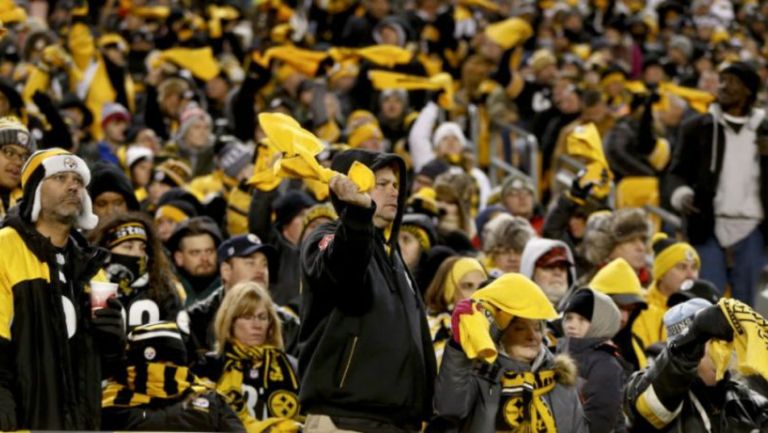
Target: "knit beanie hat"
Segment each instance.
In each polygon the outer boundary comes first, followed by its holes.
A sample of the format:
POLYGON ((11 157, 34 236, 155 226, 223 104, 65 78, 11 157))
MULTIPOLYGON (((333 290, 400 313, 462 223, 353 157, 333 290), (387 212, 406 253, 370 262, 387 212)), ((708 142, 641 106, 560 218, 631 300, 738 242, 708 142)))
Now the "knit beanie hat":
POLYGON ((334 221, 338 219, 338 215, 332 205, 328 203, 321 203, 314 205, 308 209, 303 219, 303 227, 307 227, 313 222, 319 219, 324 218, 334 221))
POLYGON ((128 210, 139 210, 139 204, 131 183, 126 174, 113 164, 99 162, 93 166, 93 181, 88 187, 88 192, 93 201, 103 193, 108 192, 113 192, 119 194, 124 197, 128 210))
POLYGON ((128 147, 126 151, 126 160, 125 162, 127 170, 130 172, 134 165, 142 161, 147 160, 152 160, 154 156, 154 152, 150 149, 144 146, 134 145, 128 147))
POLYGON ((114 102, 110 102, 103 105, 101 113, 101 123, 102 127, 106 126, 110 122, 116 120, 122 120, 126 122, 130 122, 131 116, 129 112, 123 105, 114 102))
POLYGON ((172 322, 162 321, 136 327, 128 336, 128 365, 138 365, 150 362, 166 362, 178 366, 187 366, 187 352, 180 332, 177 325, 172 322))
POLYGON ((274 222, 277 229, 280 230, 286 224, 290 223, 290 221, 305 209, 312 207, 315 203, 313 199, 305 192, 297 190, 290 190, 276 200, 273 205, 274 211, 274 222))
POLYGON ((210 115, 196 104, 191 103, 185 108, 180 117, 179 129, 176 136, 179 143, 185 143, 184 138, 191 127, 196 121, 203 120, 212 125, 212 120, 210 115))
POLYGON ((664 325, 667 331, 667 342, 669 343, 675 340, 677 337, 685 332, 693 321, 695 314, 699 311, 713 305, 706 300, 699 298, 695 298, 674 306, 667 311, 664 315, 663 320, 664 325))
MULTIPOLYGON (((41 209, 41 184, 44 179, 62 172, 75 172, 82 178, 84 186, 88 186, 91 180, 91 173, 86 164, 81 158, 65 150, 58 148, 36 151, 26 162, 22 169, 21 182, 24 197, 20 205, 20 214, 24 220, 35 223, 38 219, 41 209)), ((82 195, 82 211, 76 222, 76 228, 88 230, 95 228, 98 223, 98 217, 92 211, 92 203, 88 192, 83 188, 82 195)))
POLYGON ((217 153, 217 165, 229 178, 236 178, 239 173, 249 164, 253 163, 254 157, 254 147, 251 145, 245 145, 233 135, 223 135, 218 138, 216 143, 217 153))
POLYGON ((33 152, 37 150, 36 141, 27 128, 19 119, 14 116, 6 116, 1 118, 0 119, 0 147, 10 144, 21 146, 26 148, 28 151, 33 152))
POLYGON ((431 218, 423 214, 414 213, 404 215, 401 226, 401 231, 412 234, 417 240, 423 253, 428 252, 437 242, 437 232, 431 218))
POLYGON ((134 220, 112 227, 105 235, 102 241, 102 245, 107 248, 110 249, 124 242, 132 240, 138 240, 142 241, 146 244, 148 240, 147 228, 141 220, 134 220))
POLYGON ((563 311, 565 313, 573 312, 578 314, 591 321, 592 319, 594 304, 594 296, 592 290, 577 290, 569 299, 563 311))
POLYGON ((736 76, 752 93, 753 97, 756 96, 760 89, 761 84, 761 80, 755 68, 748 63, 740 61, 724 65, 720 70, 720 74, 724 74, 727 73, 736 76))
POLYGON ((536 194, 534 185, 531 178, 521 173, 512 174, 505 178, 502 184, 501 196, 505 197, 513 191, 522 189, 529 191, 535 198, 536 194))
POLYGON ((438 126, 434 133, 432 142, 435 149, 438 145, 444 138, 452 135, 456 137, 460 143, 462 148, 467 147, 467 140, 461 128, 458 123, 452 122, 444 122, 438 126))
POLYGON ((700 259, 695 249, 689 244, 685 242, 678 242, 672 239, 669 239, 667 235, 663 233, 658 233, 653 237, 652 244, 654 253, 653 270, 653 276, 656 281, 660 280, 669 270, 679 263, 685 261, 694 261, 699 268, 701 265, 700 259))
POLYGON ((153 177, 154 182, 161 182, 173 187, 182 187, 189 181, 192 173, 191 168, 185 163, 181 161, 173 159, 168 159, 155 167, 153 177))

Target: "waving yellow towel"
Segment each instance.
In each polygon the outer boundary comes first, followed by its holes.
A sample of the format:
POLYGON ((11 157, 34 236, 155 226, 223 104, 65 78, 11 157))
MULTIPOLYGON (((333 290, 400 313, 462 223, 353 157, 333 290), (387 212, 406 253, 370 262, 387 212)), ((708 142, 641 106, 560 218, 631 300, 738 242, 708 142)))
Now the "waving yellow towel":
POLYGON ((734 331, 734 337, 732 342, 727 342, 720 340, 711 340, 711 356, 716 365, 718 381, 722 378, 734 350, 737 358, 737 368, 742 375, 759 375, 768 380, 768 323, 765 318, 760 315, 747 305, 734 299, 723 298, 717 303, 734 331))

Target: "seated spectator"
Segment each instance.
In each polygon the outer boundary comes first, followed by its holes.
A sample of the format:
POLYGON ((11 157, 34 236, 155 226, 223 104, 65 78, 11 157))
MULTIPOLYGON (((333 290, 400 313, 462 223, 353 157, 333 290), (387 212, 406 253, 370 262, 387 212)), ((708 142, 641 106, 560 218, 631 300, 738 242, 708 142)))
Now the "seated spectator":
POLYGON ((553 305, 558 308, 568 289, 576 283, 576 275, 574 269, 574 257, 565 242, 547 239, 534 238, 527 242, 521 256, 520 273, 529 278, 540 287, 553 305))
POLYGON ((158 322, 137 327, 129 336, 128 356, 126 368, 106 383, 102 403, 102 430, 143 431, 208 431, 245 432, 243 425, 227 404, 222 396, 210 390, 206 383, 192 373, 187 366, 187 356, 181 335, 175 324, 167 322, 158 322))
POLYGON ((500 214, 485 226, 487 230, 484 234, 483 247, 486 259, 486 265, 491 275, 498 275, 503 273, 520 272, 521 258, 526 245, 536 234, 528 221, 519 217, 513 217, 507 214, 500 214))
POLYGON ((502 204, 510 214, 524 218, 529 221, 536 232, 540 234, 545 220, 537 208, 536 198, 536 194, 533 183, 529 177, 522 175, 511 175, 504 180, 502 186, 500 199, 502 204))
POLYGON ((216 266, 217 260, 217 247, 223 241, 218 227, 213 220, 207 217, 194 217, 179 225, 167 242, 168 250, 172 255, 178 276, 187 295, 186 305, 190 305, 196 301, 207 297, 220 285, 220 281, 216 266))
MULTIPOLYGON (((410 272, 415 274, 419 266, 425 258, 427 253, 437 244, 437 233, 431 219, 423 214, 412 213, 404 215, 401 230, 398 235, 398 241, 404 261, 410 272)), ((426 288, 419 288, 425 291, 426 288)))
POLYGON ((112 216, 124 213, 130 211, 139 211, 139 204, 129 178, 126 175, 116 164, 97 163, 92 170, 93 180, 89 186, 88 191, 93 203, 93 211, 101 220, 105 220, 112 216))
POLYGON ((0 141, 0 218, 4 217, 8 210, 21 199, 22 191, 20 187, 22 167, 30 154, 36 150, 36 143, 25 126, 14 117, 2 117, 0 121, 0 133, 3 137, 0 141))

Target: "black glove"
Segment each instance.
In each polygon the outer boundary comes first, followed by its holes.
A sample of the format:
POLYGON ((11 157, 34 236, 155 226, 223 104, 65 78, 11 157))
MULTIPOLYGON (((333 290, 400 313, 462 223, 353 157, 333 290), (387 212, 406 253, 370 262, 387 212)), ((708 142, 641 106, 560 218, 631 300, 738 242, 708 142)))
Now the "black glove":
POLYGON ((125 350, 126 338, 125 326, 122 313, 123 306, 116 298, 111 298, 107 300, 107 307, 95 311, 92 321, 92 334, 98 347, 104 357, 116 359, 122 357, 125 350))
POLYGON ((733 337, 733 330, 718 305, 713 305, 702 310, 697 313, 688 329, 670 345, 673 354, 691 363, 698 363, 700 359, 704 356, 706 343, 711 339, 715 338, 727 341, 732 341, 733 337))
POLYGON ((5 388, 0 388, 0 431, 13 431, 17 429, 16 410, 16 406, 12 394, 5 388))
POLYGON ((573 179, 569 193, 570 196, 578 201, 586 201, 590 194, 595 184, 594 182, 589 182, 585 185, 581 187, 581 181, 586 174, 586 169, 581 169, 577 174, 575 178, 573 179))

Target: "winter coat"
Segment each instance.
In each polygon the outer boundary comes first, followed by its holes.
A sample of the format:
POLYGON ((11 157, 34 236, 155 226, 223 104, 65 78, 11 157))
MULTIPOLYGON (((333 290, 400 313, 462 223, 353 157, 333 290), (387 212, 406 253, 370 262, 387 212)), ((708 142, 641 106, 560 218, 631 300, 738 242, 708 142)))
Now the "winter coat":
POLYGON ((427 420, 432 411, 431 404, 436 366, 424 305, 419 292, 401 257, 397 241, 406 195, 405 169, 402 160, 397 156, 356 149, 337 155, 331 168, 345 173, 356 159, 373 170, 394 164, 399 172, 398 210, 388 238, 373 223, 375 203, 367 208, 344 204, 332 195, 332 200, 340 219, 321 226, 305 240, 302 248, 301 267, 303 284, 301 316, 299 370, 301 378, 300 401, 307 413, 334 417, 361 418, 387 423, 403 429, 418 430, 422 421, 427 420))
POLYGON ((653 152, 655 143, 652 136, 648 139, 642 141, 639 133, 641 125, 639 121, 629 117, 624 117, 618 121, 605 138, 606 157, 611 168, 619 179, 630 176, 657 176, 656 171, 648 160, 648 156, 653 152))
POLYGON ((576 369, 572 361, 566 356, 554 356, 543 345, 541 355, 532 366, 514 361, 501 354, 493 365, 472 361, 468 359, 458 344, 451 340, 445 350, 435 389, 435 406, 436 418, 428 430, 434 432, 493 433, 497 431, 497 418, 503 409, 500 405, 502 396, 501 379, 505 371, 538 371, 542 369, 555 369, 557 384, 544 398, 554 417, 558 433, 587 433, 587 425, 575 386, 576 382, 576 369))
MULTIPOLYGON (((686 121, 681 127, 680 139, 673 156, 669 169, 667 194, 671 197, 675 192, 687 187, 695 191, 693 204, 700 212, 685 220, 686 234, 691 244, 701 244, 714 235, 715 220, 714 209, 714 201, 723 165, 725 150, 725 137, 724 126, 716 121, 712 113, 720 113, 716 104, 710 108, 710 113, 702 114, 686 121), (712 139, 717 130, 717 140, 712 139)), ((768 146, 756 143, 760 148, 760 196, 763 209, 768 211, 768 146)), ((751 125, 756 121, 749 121, 744 127, 756 128, 758 141, 768 139, 768 120, 764 120, 756 125, 751 125)), ((768 218, 763 218, 760 228, 764 235, 766 246, 768 246, 768 218)))
POLYGON ((0 244, 9 251, 0 264, 0 403, 2 411, 13 411, 15 406, 18 428, 41 430, 96 430, 100 428, 101 376, 101 355, 90 332, 91 320, 89 296, 86 292, 86 285, 104 264, 107 254, 106 250, 90 247, 79 233, 72 230, 67 247, 67 264, 64 269, 59 265, 57 249, 29 223, 14 215, 5 220, 5 227, 0 230, 0 244))
POLYGON ((722 433, 747 433, 768 431, 768 399, 727 375, 713 387, 708 387, 698 378, 697 371, 698 361, 690 362, 675 356, 667 349, 662 352, 653 365, 647 369, 634 373, 627 383, 624 399, 624 408, 634 432, 697 433, 701 432, 722 433))
MULTIPOLYGON (((542 238, 531 238, 526 244, 521 256, 520 269, 520 273, 533 280, 536 267, 536 263, 541 257, 554 248, 560 247, 565 249, 570 263, 576 263, 573 254, 569 246, 564 241, 542 238)), ((568 271, 568 287, 575 285, 577 277, 574 266, 569 266, 568 271)))

